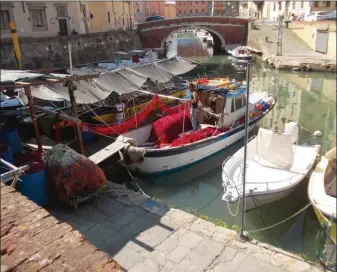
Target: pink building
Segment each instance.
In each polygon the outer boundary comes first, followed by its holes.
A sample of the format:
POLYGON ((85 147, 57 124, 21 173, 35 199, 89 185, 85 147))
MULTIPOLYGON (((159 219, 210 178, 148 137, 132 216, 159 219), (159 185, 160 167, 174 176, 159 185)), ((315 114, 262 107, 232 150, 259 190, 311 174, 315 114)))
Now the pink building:
POLYGON ((134 7, 135 15, 134 13, 135 22, 144 22, 148 16, 156 15, 165 16, 165 1, 159 1, 148 0, 144 1, 134 2, 134 7))

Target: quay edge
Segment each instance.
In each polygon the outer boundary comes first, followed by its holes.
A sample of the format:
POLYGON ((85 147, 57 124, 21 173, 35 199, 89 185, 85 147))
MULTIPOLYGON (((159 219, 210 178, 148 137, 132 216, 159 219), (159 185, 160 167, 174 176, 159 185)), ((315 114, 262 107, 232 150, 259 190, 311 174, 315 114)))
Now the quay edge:
POLYGON ((325 271, 322 267, 312 264, 297 256, 269 245, 261 243, 255 240, 243 242, 235 231, 220 227, 186 212, 172 208, 143 195, 127 189, 120 185, 109 182, 109 188, 107 192, 88 202, 83 204, 76 210, 52 209, 48 212, 35 204, 10 187, 2 186, 1 191, 3 201, 1 213, 2 219, 11 216, 1 234, 2 242, 2 267, 14 267, 25 270, 25 268, 44 265, 46 269, 54 267, 62 268, 69 262, 76 271, 80 271, 75 267, 86 267, 86 271, 96 271, 97 263, 103 263, 103 271, 121 271, 125 268, 129 271, 173 271, 181 269, 185 271, 196 269, 196 271, 225 271, 222 269, 244 269, 252 266, 259 271, 325 271), (87 256, 81 256, 82 261, 74 264, 70 257, 79 260, 75 253, 79 247, 76 243, 88 249, 81 252, 87 256), (28 235, 39 239, 43 248, 37 248, 32 251, 28 235), (58 229, 58 234, 50 240, 53 228, 58 229), (68 246, 61 245, 61 241, 67 241, 68 246), (108 255, 118 262, 119 267, 108 255), (49 227, 56 223, 56 227, 49 227), (56 243, 59 248, 55 250, 56 243), (109 270, 109 265, 114 268, 109 270))

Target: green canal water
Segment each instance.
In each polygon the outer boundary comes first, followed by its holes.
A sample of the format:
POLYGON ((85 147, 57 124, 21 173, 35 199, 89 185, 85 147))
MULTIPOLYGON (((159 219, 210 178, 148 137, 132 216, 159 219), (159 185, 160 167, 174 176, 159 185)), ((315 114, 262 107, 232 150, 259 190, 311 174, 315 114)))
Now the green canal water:
MULTIPOLYGON (((336 75, 329 73, 280 72, 268 69, 261 63, 255 62, 252 67, 251 88, 253 92, 265 91, 277 97, 277 103, 275 107, 259 125, 268 128, 282 127, 286 121, 295 121, 312 133, 319 129, 323 134, 321 141, 322 147, 321 154, 336 146, 336 75)), ((198 164, 186 169, 160 177, 139 177, 139 185, 149 195, 165 203, 198 215, 217 224, 238 230, 240 225, 241 213, 234 217, 229 212, 225 202, 221 200, 222 192, 221 163, 229 156, 235 153, 243 144, 243 140, 224 151, 198 164), (161 185, 152 185, 153 180, 161 185)), ((314 259, 315 243, 320 226, 311 207, 296 217, 267 231, 257 232, 249 236, 259 240, 314 259)), ((177 53, 203 65, 181 77, 191 79, 207 74, 208 78, 219 76, 228 76, 241 80, 245 79, 245 72, 232 65, 232 60, 227 56, 212 56, 212 50, 207 48, 199 39, 190 34, 186 34, 182 37, 173 38, 167 55, 173 55, 177 53)), ((305 179, 295 190, 292 194, 281 200, 246 213, 246 230, 256 230, 279 222, 292 215, 309 203, 307 192, 308 179, 305 179)), ((310 133, 303 131, 302 136, 308 136, 310 133)))

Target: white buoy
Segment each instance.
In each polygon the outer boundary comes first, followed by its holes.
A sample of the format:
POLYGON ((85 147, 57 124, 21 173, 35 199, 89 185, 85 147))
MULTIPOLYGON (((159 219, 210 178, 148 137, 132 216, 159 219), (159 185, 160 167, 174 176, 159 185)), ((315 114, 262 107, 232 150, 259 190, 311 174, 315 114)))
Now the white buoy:
POLYGON ((314 132, 314 136, 317 137, 321 137, 322 136, 322 132, 318 130, 314 132))

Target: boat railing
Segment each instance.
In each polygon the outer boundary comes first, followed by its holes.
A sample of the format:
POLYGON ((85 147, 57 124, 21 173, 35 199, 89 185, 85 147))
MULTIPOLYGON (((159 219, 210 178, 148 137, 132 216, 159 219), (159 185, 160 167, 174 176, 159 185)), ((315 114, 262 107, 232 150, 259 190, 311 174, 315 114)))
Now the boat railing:
POLYGON ((7 161, 1 158, 0 160, 1 164, 5 165, 8 169, 12 169, 11 170, 0 175, 0 181, 4 183, 8 181, 13 180, 12 184, 10 185, 14 188, 21 175, 24 175, 25 171, 29 169, 29 165, 25 165, 20 167, 17 167, 13 165, 7 161))

